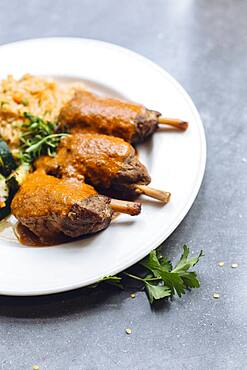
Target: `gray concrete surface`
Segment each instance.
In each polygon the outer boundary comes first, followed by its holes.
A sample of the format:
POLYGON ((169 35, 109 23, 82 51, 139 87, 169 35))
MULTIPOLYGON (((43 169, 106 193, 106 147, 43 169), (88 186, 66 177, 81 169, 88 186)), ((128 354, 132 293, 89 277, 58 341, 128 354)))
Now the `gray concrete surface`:
POLYGON ((94 38, 116 43, 143 54, 159 64, 179 80, 192 97, 200 112, 207 132, 208 150, 207 169, 203 185, 194 206, 180 226, 164 244, 169 257, 174 258, 179 255, 183 243, 187 242, 196 254, 202 246, 206 254, 198 269, 202 284, 201 288, 173 301, 151 310, 143 292, 138 293, 136 299, 129 299, 129 293, 105 290, 89 293, 83 290, 47 297, 22 299, 0 296, 0 368, 4 370, 29 370, 35 363, 42 369, 56 370, 167 369, 209 370, 216 369, 247 369, 247 363, 247 206, 246 193, 247 171, 247 23, 247 2, 239 0, 168 0, 112 0, 4 1, 0 0, 0 44, 21 39, 48 36, 76 36, 94 38), (128 337, 125 333, 125 327, 131 327, 134 333, 128 337), (214 300, 211 295, 216 291, 220 293, 220 300, 214 300), (226 261, 223 268, 217 267, 217 261, 226 261), (231 269, 230 264, 239 262, 239 268, 231 269))

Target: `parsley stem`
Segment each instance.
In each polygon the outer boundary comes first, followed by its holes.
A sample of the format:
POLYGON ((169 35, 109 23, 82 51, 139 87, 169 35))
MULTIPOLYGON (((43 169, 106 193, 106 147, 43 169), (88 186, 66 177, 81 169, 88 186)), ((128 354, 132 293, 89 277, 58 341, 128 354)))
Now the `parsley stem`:
POLYGON ((141 278, 139 277, 126 272, 124 272, 125 276, 126 274, 127 276, 132 278, 143 282, 150 281, 154 281, 161 280, 161 278, 141 278))
POLYGON ((143 279, 134 275, 130 274, 126 272, 124 272, 125 276, 126 274, 127 276, 140 281, 143 281, 143 279))
POLYGON ((43 139, 29 147, 26 151, 26 153, 32 152, 34 150, 40 146, 45 142, 49 140, 47 139, 54 138, 55 138, 67 136, 68 135, 63 133, 61 134, 52 134, 43 138, 43 139))

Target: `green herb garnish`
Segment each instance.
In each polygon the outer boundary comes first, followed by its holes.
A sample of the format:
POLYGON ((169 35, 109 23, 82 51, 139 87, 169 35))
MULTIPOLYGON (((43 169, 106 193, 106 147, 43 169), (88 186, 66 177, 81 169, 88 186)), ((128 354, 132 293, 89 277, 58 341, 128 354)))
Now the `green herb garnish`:
POLYGON ((22 132, 20 140, 21 142, 20 149, 21 147, 21 153, 20 157, 23 162, 31 163, 37 158, 42 155, 54 156, 56 152, 56 149, 61 139, 67 135, 66 133, 56 133, 56 124, 49 121, 46 121, 29 113, 25 112, 24 116, 26 119, 22 126, 22 132))
POLYGON ((187 289, 200 287, 200 283, 195 272, 188 270, 198 263, 200 258, 204 255, 202 250, 197 257, 188 258, 189 254, 189 248, 184 244, 182 256, 181 257, 178 263, 173 267, 170 261, 166 258, 157 250, 153 251, 136 266, 141 269, 140 275, 133 274, 128 271, 122 273, 117 276, 111 276, 105 277, 98 282, 108 282, 111 284, 121 288, 128 288, 128 282, 133 279, 139 282, 146 292, 151 305, 155 301, 165 298, 172 298, 176 293, 180 298, 186 291, 187 289))

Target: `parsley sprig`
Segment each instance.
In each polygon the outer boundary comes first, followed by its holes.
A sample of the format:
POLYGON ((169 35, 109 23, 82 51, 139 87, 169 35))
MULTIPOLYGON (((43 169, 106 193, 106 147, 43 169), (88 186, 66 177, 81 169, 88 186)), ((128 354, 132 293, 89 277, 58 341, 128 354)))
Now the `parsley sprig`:
POLYGON ((61 139, 68 134, 64 133, 55 133, 56 127, 55 123, 48 121, 46 121, 39 117, 33 115, 25 111, 24 116, 26 119, 22 126, 22 132, 20 140, 21 142, 21 153, 20 157, 23 162, 31 163, 37 158, 42 155, 54 156, 58 145, 61 139))
POLYGON ((189 249, 185 244, 183 247, 183 252, 177 264, 173 267, 172 263, 157 250, 153 251, 137 265, 142 268, 140 275, 135 275, 127 271, 122 273, 117 276, 109 276, 104 278, 99 282, 106 282, 117 287, 122 288, 128 287, 128 279, 137 280, 146 291, 150 304, 151 304, 158 300, 165 298, 171 298, 176 294, 180 297, 185 293, 187 289, 201 287, 195 271, 188 271, 198 263, 200 258, 204 255, 202 250, 197 257, 189 258, 189 249))

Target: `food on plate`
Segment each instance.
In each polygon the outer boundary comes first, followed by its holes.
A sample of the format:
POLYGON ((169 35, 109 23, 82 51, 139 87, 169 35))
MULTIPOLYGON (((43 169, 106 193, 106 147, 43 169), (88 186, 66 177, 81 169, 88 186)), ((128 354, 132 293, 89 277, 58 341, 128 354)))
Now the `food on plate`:
POLYGON ((113 200, 103 195, 99 195, 93 187, 82 182, 75 178, 65 179, 59 179, 55 177, 47 175, 40 170, 28 175, 25 181, 15 196, 12 202, 11 207, 13 215, 25 226, 43 241, 51 240, 55 240, 63 235, 75 238, 87 234, 95 233, 108 227, 114 211, 135 215, 140 214, 140 204, 136 203, 113 200))
POLYGON ((61 109, 58 120, 62 130, 66 129, 70 130, 74 127, 81 127, 90 129, 102 134, 110 135, 120 137, 129 142, 134 143, 142 142, 156 131, 159 125, 165 124, 180 130, 186 130, 189 124, 183 120, 177 119, 163 118, 159 112, 148 109, 142 105, 117 99, 98 96, 86 90, 77 90, 72 98, 61 109))
POLYGON ((147 169, 138 158, 136 150, 130 144, 142 142, 154 132, 161 123, 182 130, 186 130, 188 123, 177 119, 162 118, 160 113, 146 108, 142 105, 111 98, 98 96, 86 90, 82 83, 62 84, 49 78, 26 75, 16 81, 11 75, 0 82, 0 221, 12 212, 22 226, 45 244, 47 240, 62 241, 66 238, 73 238, 97 232, 106 228, 110 223, 114 212, 126 213, 130 215, 139 215, 142 205, 131 201, 141 194, 157 199, 166 204, 170 199, 170 193, 148 187, 151 179, 147 169))
POLYGON ((20 140, 22 123, 25 121, 24 113, 27 112, 51 122, 56 122, 61 108, 65 103, 73 97, 75 90, 79 88, 82 89, 83 85, 80 83, 66 84, 57 83, 54 79, 35 76, 26 73, 22 78, 16 81, 11 74, 5 79, 0 81, 0 137, 5 141, 13 148, 18 147, 20 140))
POLYGON ((22 164, 18 167, 16 162, 8 146, 4 141, 0 140, 0 220, 6 217, 10 212, 10 205, 14 195, 30 170, 29 164, 25 163, 22 164))
POLYGON ((11 175, 10 174, 11 172, 16 169, 17 166, 12 154, 8 146, 4 141, 0 139, 0 173, 5 176, 11 175))
POLYGON ((39 158, 36 164, 37 168, 45 169, 46 173, 63 178, 76 177, 90 183, 101 192, 109 194, 114 197, 118 197, 122 199, 132 199, 142 193, 160 200, 165 203, 169 202, 170 193, 148 188, 147 185, 150 183, 151 179, 146 168, 140 161, 136 155, 133 147, 122 139, 112 136, 103 135, 95 133, 84 133, 80 131, 69 135, 61 140, 56 156, 53 158, 47 156, 39 158))

